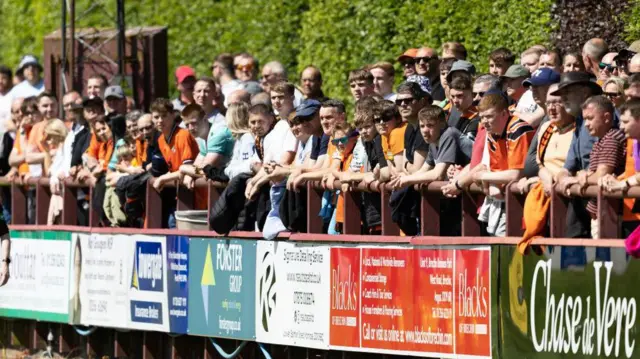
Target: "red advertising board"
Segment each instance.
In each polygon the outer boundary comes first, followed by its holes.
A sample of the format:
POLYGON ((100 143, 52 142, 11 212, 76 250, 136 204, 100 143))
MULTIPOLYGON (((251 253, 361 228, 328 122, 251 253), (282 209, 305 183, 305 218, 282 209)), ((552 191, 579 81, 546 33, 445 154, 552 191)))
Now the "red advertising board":
POLYGON ((490 332, 490 252, 486 250, 452 249, 408 249, 377 247, 364 248, 333 248, 331 253, 332 279, 332 295, 330 345, 335 348, 353 348, 394 353, 413 353, 430 354, 442 357, 455 357, 459 355, 491 357, 490 332))

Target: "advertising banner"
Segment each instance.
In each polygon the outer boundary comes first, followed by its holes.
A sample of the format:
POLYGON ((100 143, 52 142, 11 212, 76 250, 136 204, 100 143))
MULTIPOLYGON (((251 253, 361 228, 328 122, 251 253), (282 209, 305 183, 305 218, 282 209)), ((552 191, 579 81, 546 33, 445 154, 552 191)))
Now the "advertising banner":
POLYGON ((335 248, 331 248, 331 347, 336 349, 357 350, 449 358, 469 356, 491 357, 490 298, 490 251, 486 249, 422 249, 383 247, 335 248))
POLYGON ((95 234, 78 234, 74 239, 72 255, 73 268, 72 272, 73 284, 70 291, 72 319, 73 323, 87 325, 180 333, 187 333, 188 263, 188 238, 173 236, 117 235, 95 234))
POLYGON ((192 238, 190 245, 189 298, 189 333, 193 335, 213 336, 243 340, 255 340, 256 246, 256 241, 220 239, 204 239, 192 238))
POLYGON ((131 263, 133 263, 133 251, 131 247, 132 242, 129 235, 107 235, 80 233, 73 237, 72 261, 73 265, 73 283, 70 294, 71 302, 72 323, 76 324, 93 325, 108 327, 128 328, 129 323, 130 310, 129 301, 129 289, 131 285, 131 263))
POLYGON ((48 231, 11 231, 11 248, 10 279, 6 285, 0 289, 0 316, 66 323, 69 319, 69 306, 68 302, 71 238, 72 234, 68 232, 48 231))
POLYGON ((327 349, 329 345, 329 325, 330 261, 330 247, 325 245, 318 246, 286 242, 260 241, 257 248, 256 289, 256 340, 260 342, 323 349, 327 349))
POLYGON ((512 358, 520 357, 553 358, 637 358, 639 354, 640 332, 637 327, 639 293, 634 284, 640 275, 640 262, 627 256, 624 248, 566 247, 548 247, 542 256, 531 255, 521 256, 514 247, 501 246, 499 250, 500 260, 501 311, 500 318, 503 329, 503 343, 499 357, 512 358))

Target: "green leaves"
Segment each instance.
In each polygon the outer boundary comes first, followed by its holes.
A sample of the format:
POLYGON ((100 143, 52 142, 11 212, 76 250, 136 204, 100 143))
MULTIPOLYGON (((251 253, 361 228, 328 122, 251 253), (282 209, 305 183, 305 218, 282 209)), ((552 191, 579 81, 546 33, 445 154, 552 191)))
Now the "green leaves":
MULTIPOLYGON (((306 65, 317 65, 323 72, 325 91, 328 95, 351 101, 347 81, 349 71, 373 62, 385 60, 393 63, 396 57, 410 47, 428 46, 438 48, 446 41, 460 41, 467 47, 471 60, 481 70, 487 70, 488 52, 502 45, 517 53, 536 43, 550 43, 549 35, 554 27, 550 15, 554 0, 544 0, 532 2, 503 0, 287 0, 194 0, 187 2, 168 0, 126 1, 126 26, 169 26, 169 71, 182 64, 192 65, 199 75, 210 75, 210 64, 215 55, 222 52, 248 51, 256 56, 262 64, 272 60, 280 60, 290 71, 290 80, 297 81, 299 73, 306 65)), ((60 27, 61 2, 52 0, 1 0, 0 5, 0 62, 15 67, 23 53, 34 53, 41 57, 44 36, 60 27)), ((105 10, 97 10, 77 22, 77 27, 115 27, 115 19, 109 19, 107 13, 115 17, 115 2, 107 1, 105 10)), ((92 0, 76 0, 78 17, 91 6, 92 0)), ((640 33, 639 26, 630 25, 630 34, 640 33)), ((397 73, 401 75, 401 68, 397 66, 397 73)))

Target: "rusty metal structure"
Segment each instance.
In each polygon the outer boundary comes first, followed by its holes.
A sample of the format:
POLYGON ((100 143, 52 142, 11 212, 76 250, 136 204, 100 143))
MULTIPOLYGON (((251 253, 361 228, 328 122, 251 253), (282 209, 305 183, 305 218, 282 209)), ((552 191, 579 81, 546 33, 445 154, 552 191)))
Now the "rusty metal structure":
POLYGON ((147 108, 154 98, 168 96, 167 27, 140 27, 126 28, 124 0, 109 1, 105 0, 94 1, 87 9, 77 9, 76 0, 62 0, 60 29, 49 34, 44 39, 44 49, 45 87, 59 97, 71 90, 82 92, 87 79, 93 75, 103 75, 110 85, 121 85, 127 94, 139 108, 147 108), (85 20, 90 16, 97 13, 112 21, 113 27, 99 28, 85 20), (115 16, 112 8, 115 2, 115 16))

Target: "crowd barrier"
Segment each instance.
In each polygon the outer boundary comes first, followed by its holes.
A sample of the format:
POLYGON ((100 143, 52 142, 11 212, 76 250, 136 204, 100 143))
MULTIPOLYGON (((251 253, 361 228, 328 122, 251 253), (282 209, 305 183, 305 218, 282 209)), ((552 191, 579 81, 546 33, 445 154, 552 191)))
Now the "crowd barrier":
MULTIPOLYGON (((623 242, 617 239, 588 240, 555 238, 538 239, 535 243, 546 247, 543 255, 520 256, 515 248, 521 228, 523 198, 512 184, 507 188, 508 238, 479 237, 474 195, 463 194, 463 237, 438 237, 440 182, 421 188, 422 234, 415 237, 401 236, 390 218, 387 187, 358 188, 382 193, 382 236, 360 235, 357 197, 345 196, 345 235, 333 236, 319 233, 315 218, 309 218, 308 233, 282 234, 277 241, 262 241, 259 233, 233 232, 223 237, 209 231, 164 230, 151 220, 147 229, 99 228, 73 226, 77 183, 65 183, 63 214, 63 226, 45 226, 41 208, 50 198, 47 179, 32 179, 28 184, 36 187, 36 225, 26 225, 26 184, 12 184, 12 246, 11 281, 0 290, 0 315, 5 317, 0 332, 2 344, 39 349, 54 341, 56 350, 65 354, 78 347, 89 356, 160 358, 216 358, 241 353, 243 358, 386 357, 401 355, 442 358, 587 357, 636 357, 638 291, 633 284, 640 268, 637 262, 626 255, 623 242)), ((616 238, 620 197, 608 197, 591 187, 581 195, 597 197, 600 204, 600 219, 608 238, 616 238)), ((554 194, 551 209, 551 235, 562 234, 564 197, 554 194)), ((309 183, 308 192, 309 217, 316 215, 322 188, 309 183)), ((162 207, 152 187, 147 190, 147 218, 162 207)), ((190 193, 178 187, 178 209, 190 209, 190 193)), ((222 184, 198 181, 198 186, 208 186, 210 200, 216 199, 222 184)))

